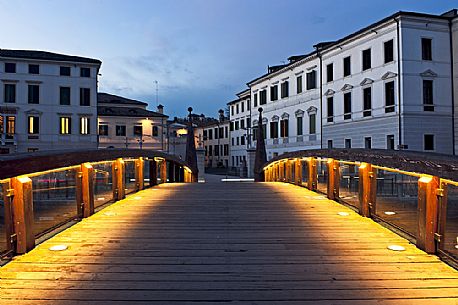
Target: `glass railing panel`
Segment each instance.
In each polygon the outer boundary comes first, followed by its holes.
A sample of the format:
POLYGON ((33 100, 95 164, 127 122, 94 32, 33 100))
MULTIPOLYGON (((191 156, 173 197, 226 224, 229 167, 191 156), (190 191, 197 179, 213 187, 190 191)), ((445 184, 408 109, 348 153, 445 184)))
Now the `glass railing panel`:
POLYGON ((144 182, 144 188, 149 187, 150 183, 150 160, 144 160, 143 164, 144 182))
POLYGON ((458 186, 453 185, 449 184, 447 187, 447 194, 446 217, 445 228, 443 234, 442 249, 456 260, 458 260, 458 186))
POLYGON ((94 169, 94 205, 96 208, 113 200, 113 169, 112 171, 113 162, 111 161, 106 162, 96 163, 92 165, 94 169))
POLYGON ((301 161, 302 171, 302 182, 304 185, 308 183, 309 175, 309 171, 308 162, 304 160, 301 161))
POLYGON ((355 163, 345 162, 339 162, 340 181, 339 182, 339 198, 346 203, 357 208, 358 210, 360 209, 359 194, 359 165, 355 163))
POLYGON ((80 167, 78 166, 31 176, 33 197, 34 225, 34 235, 38 236, 70 220, 77 218, 76 185, 77 175, 80 167))
POLYGON ((129 160, 124 160, 125 164, 125 190, 126 194, 128 194, 134 192, 136 188, 135 171, 135 160, 131 159, 127 159, 129 160))
POLYGON ((318 159, 316 163, 317 169, 317 190, 324 193, 327 193, 328 173, 327 160, 325 159, 318 159))
POLYGON ((4 195, 3 190, 3 186, 0 182, 0 254, 6 251, 7 250, 6 231, 5 210, 4 199, 3 201, 4 195))
POLYGON ((384 221, 397 227, 414 238, 417 234, 418 217, 417 213, 418 203, 418 175, 409 175, 404 172, 394 171, 383 169, 376 170, 377 177, 376 209, 375 214, 384 221))

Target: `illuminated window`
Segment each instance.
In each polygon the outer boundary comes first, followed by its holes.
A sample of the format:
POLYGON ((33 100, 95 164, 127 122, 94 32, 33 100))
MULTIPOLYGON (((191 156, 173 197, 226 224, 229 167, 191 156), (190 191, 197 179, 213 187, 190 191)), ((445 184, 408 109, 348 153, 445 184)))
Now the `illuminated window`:
POLYGON ((99 127, 99 135, 104 136, 108 136, 108 125, 106 124, 100 124, 99 127))
POLYGON ((69 117, 60 117, 60 134, 71 134, 71 118, 69 117))
POLYGON ((85 135, 90 134, 90 118, 88 117, 81 117, 80 120, 80 134, 85 135))
POLYGON ((7 138, 12 138, 12 137, 15 133, 16 117, 14 116, 7 116, 6 119, 6 130, 7 138))
POLYGON ((4 130, 4 118, 1 114, 0 116, 0 133, 3 134, 4 130))
POLYGON ((28 119, 28 134, 38 134, 39 132, 39 117, 37 116, 29 116, 28 119))

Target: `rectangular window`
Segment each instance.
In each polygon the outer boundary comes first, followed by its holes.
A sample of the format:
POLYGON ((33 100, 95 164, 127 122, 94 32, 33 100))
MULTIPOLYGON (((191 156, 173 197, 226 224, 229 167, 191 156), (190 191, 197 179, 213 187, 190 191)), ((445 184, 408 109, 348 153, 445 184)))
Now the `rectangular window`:
POLYGON ((71 91, 70 87, 60 87, 60 105, 70 105, 70 98, 71 91))
POLYGON ((343 77, 351 75, 351 58, 350 56, 343 58, 343 66, 344 70, 343 77))
POLYGON ((231 121, 230 124, 230 131, 234 131, 234 122, 231 121))
POLYGON ((247 128, 250 128, 251 126, 251 119, 250 118, 246 118, 246 124, 247 128))
POLYGON ((218 139, 219 137, 218 128, 214 128, 214 133, 215 139, 218 139))
POLYGON ((316 134, 316 114, 310 114, 309 117, 309 134, 316 134))
POLYGON ((11 139, 15 133, 16 117, 14 116, 7 116, 6 119, 6 137, 7 139, 11 139))
POLYGON ((254 99, 253 104, 254 102, 254 107, 257 107, 258 101, 258 95, 256 92, 254 95, 254 99))
POLYGON ((88 77, 86 78, 90 77, 90 68, 85 67, 81 67, 80 70, 80 77, 88 77))
POLYGON ((278 122, 270 122, 270 138, 274 139, 277 138, 278 138, 278 122))
POLYGON ((385 113, 388 113, 396 111, 395 110, 395 98, 394 93, 395 95, 394 85, 394 81, 390 81, 392 82, 385 83, 385 113))
POLYGON ((267 90, 265 89, 261 91, 260 92, 260 105, 263 105, 267 103, 267 90))
POLYGON ((327 82, 329 82, 333 81, 333 64, 331 63, 326 66, 327 74, 327 82))
POLYGON ((28 73, 31 74, 37 74, 41 73, 38 71, 40 70, 39 68, 40 66, 36 64, 29 64, 28 67, 28 73))
POLYGON ((226 138, 230 137, 228 135, 228 128, 226 125, 224 129, 225 131, 225 138, 226 138))
POLYGON ((372 148, 371 141, 372 143, 371 138, 372 137, 365 137, 364 140, 365 145, 365 149, 370 149, 372 148))
POLYGON ((235 124, 235 130, 239 130, 239 121, 236 121, 235 124))
POLYGON ((351 96, 351 92, 349 92, 344 94, 344 120, 346 120, 351 119, 352 113, 351 96))
POLYGON ((297 134, 298 136, 303 135, 303 117, 297 117, 297 134))
POLYGON ((99 133, 97 133, 101 136, 108 136, 108 125, 106 124, 103 124, 99 125, 99 133))
POLYGON ((4 116, 2 115, 0 115, 0 134, 3 134, 4 132, 4 116))
POLYGON ((60 117, 60 134, 71 134, 71 118, 69 117, 60 117))
POLYGON ((210 145, 208 147, 208 155, 211 156, 212 156, 213 152, 213 147, 214 146, 210 145))
POLYGON ((422 60, 426 60, 431 61, 432 59, 432 39, 427 38, 423 38, 421 39, 422 49, 422 60))
POLYGON ((220 146, 216 145, 214 147, 214 156, 219 156, 219 147, 220 146))
POLYGON ((4 87, 4 102, 7 103, 15 103, 16 101, 16 85, 14 84, 5 84, 4 87))
POLYGON ((90 134, 90 118, 88 117, 80 117, 80 133, 81 135, 85 135, 90 134))
POLYGON ((244 103, 242 100, 241 105, 241 111, 243 114, 244 110, 244 103))
POLYGON ((367 70, 371 68, 371 49, 367 49, 362 52, 362 69, 363 71, 367 70))
POLYGON ((432 134, 425 134, 424 137, 424 150, 427 151, 433 151, 435 149, 434 146, 434 135, 432 134))
POLYGON ((236 114, 239 114, 239 104, 236 104, 236 114))
POLYGON ((240 145, 240 142, 239 137, 236 137, 236 145, 240 145))
POLYGON ((371 87, 369 87, 363 89, 363 117, 366 117, 371 116, 371 108, 372 110, 371 101, 371 94, 372 92, 371 87))
POLYGON ((90 88, 80 88, 80 105, 83 106, 90 106, 91 102, 90 93, 90 88))
MULTIPOLYGON (((158 137, 159 135, 159 127, 157 126, 152 126, 152 136, 154 137, 158 137)), ((204 133, 204 137, 205 139, 205 135, 204 133)))
POLYGON ((423 80, 423 105, 424 111, 434 111, 433 94, 433 81, 431 80, 423 80))
POLYGON ((389 40, 389 41, 384 42, 384 63, 388 63, 393 61, 394 59, 393 42, 393 40, 389 40))
POLYGON ((219 129, 219 136, 220 140, 222 138, 224 138, 224 129, 225 128, 221 127, 219 129))
POLYGON ((281 84, 281 98, 285 98, 289 96, 289 83, 290 82, 286 81, 281 84))
POLYGON ((333 141, 332 140, 328 140, 327 143, 328 149, 332 149, 333 147, 333 141))
POLYGON ((39 104, 39 85, 28 85, 28 103, 31 104, 39 104))
POLYGON ((262 128, 264 140, 265 139, 267 138, 267 124, 262 124, 262 128))
POLYGON ((241 129, 245 129, 245 121, 246 120, 242 119, 240 121, 240 127, 241 129))
POLYGON ((327 122, 333 122, 334 111, 334 107, 333 98, 332 96, 327 98, 327 122))
POLYGON ((211 129, 209 130, 208 131, 208 139, 211 140, 213 139, 213 130, 211 129))
POLYGON ((116 125, 116 136, 126 136, 126 126, 124 125, 116 125))
POLYGON ((306 74, 306 89, 308 90, 317 88, 316 87, 316 71, 312 71, 306 74))
POLYGON ((387 143, 387 149, 390 150, 394 150, 395 148, 395 142, 394 135, 387 135, 386 139, 387 143))
POLYGON ((16 63, 5 63, 4 68, 5 73, 16 73, 16 63))
POLYGON ((245 136, 241 136, 240 141, 242 142, 239 144, 244 145, 245 145, 245 136))
POLYGON ((29 116, 28 119, 28 134, 38 134, 39 132, 39 117, 37 116, 29 116))
POLYGON ((350 149, 351 147, 351 139, 345 139, 345 148, 350 149))
POLYGON ((66 66, 60 66, 60 76, 70 76, 71 74, 71 68, 66 66))
POLYGON ((271 101, 275 101, 278 100, 278 85, 275 85, 270 87, 270 99, 271 101))
POLYGON ((142 137, 143 135, 143 126, 141 125, 135 125, 134 128, 134 137, 142 137))
POLYGON ((296 80, 297 88, 297 94, 302 93, 303 89, 303 83, 302 85, 303 80, 302 79, 302 75, 298 76, 297 76, 296 80))
POLYGON ((280 135, 282 138, 286 138, 289 137, 289 121, 288 119, 284 119, 280 121, 280 135))
POLYGON ((231 114, 233 117, 234 113, 234 107, 232 104, 231 109, 231 114))

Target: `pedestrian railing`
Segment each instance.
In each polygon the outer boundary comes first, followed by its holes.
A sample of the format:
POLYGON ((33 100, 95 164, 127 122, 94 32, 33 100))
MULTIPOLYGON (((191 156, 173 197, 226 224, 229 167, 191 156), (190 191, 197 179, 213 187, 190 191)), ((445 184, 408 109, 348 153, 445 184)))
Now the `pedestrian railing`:
POLYGON ((264 170, 265 182, 283 182, 292 183, 325 194, 328 198, 349 206, 365 217, 369 217, 385 224, 396 232, 411 240, 421 249, 429 253, 435 253, 453 264, 458 263, 458 157, 443 155, 393 151, 357 149, 353 150, 316 150, 293 152, 277 157, 265 165, 264 170))
POLYGON ((88 217, 108 203, 123 199, 126 195, 161 183, 172 182, 192 182, 194 173, 180 158, 159 152, 138 150, 91 150, 90 151, 54 152, 18 155, 0 158, 0 256, 5 257, 28 252, 35 247, 36 239, 62 225, 88 217))

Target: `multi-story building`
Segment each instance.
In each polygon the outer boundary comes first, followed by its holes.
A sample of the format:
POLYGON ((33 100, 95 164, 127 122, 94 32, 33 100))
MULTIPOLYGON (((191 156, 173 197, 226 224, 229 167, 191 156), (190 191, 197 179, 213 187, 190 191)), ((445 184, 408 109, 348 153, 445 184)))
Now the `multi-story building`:
POLYGON ((195 138, 197 143, 196 147, 203 147, 205 150, 205 159, 204 163, 206 168, 221 168, 223 167, 228 168, 229 164, 229 119, 224 116, 224 110, 219 110, 219 119, 211 119, 207 118, 205 121, 199 122, 194 122, 198 125, 195 129, 195 138))
POLYGON ((291 56, 288 64, 268 68, 268 73, 248 83, 251 91, 251 120, 254 129, 259 125, 257 107, 264 108, 262 124, 266 138, 268 159, 288 151, 329 147, 348 148, 404 149, 418 151, 429 151, 450 154, 454 154, 458 144, 458 121, 456 100, 458 95, 458 15, 456 9, 440 15, 405 12, 399 12, 345 37, 336 41, 317 44, 314 51, 306 55, 291 56))
POLYGON ((264 129, 264 134, 266 138, 266 147, 268 159, 290 151, 321 148, 321 130, 319 124, 321 116, 319 77, 320 73, 320 60, 316 51, 305 55, 288 57, 289 63, 284 65, 269 67, 268 73, 248 83, 251 90, 251 96, 253 108, 251 112, 253 125, 253 135, 256 136, 256 129, 259 125, 258 118, 258 107, 263 107, 263 121, 261 125, 264 129))
POLYGON ((164 150, 166 146, 166 138, 165 129, 168 116, 163 114, 163 106, 159 104, 157 113, 146 109, 148 105, 147 103, 115 95, 104 93, 98 93, 98 122, 99 148, 130 148, 160 150, 164 150))
POLYGON ((95 59, 38 51, 0 49, 0 136, 0 153, 27 152, 43 150, 82 148, 97 148, 97 77, 102 62, 95 59))
POLYGON ((249 89, 247 89, 237 94, 237 99, 228 103, 230 120, 230 153, 229 164, 231 169, 235 170, 246 167, 247 148, 251 147, 252 140, 251 115, 252 108, 250 102, 251 98, 249 89))
POLYGON ((442 15, 433 15, 405 12, 399 12, 322 48, 318 48, 323 70, 321 77, 323 98, 322 109, 323 147, 347 147, 394 149, 405 149, 417 151, 430 151, 449 154, 454 154, 456 127, 453 116, 456 111, 453 89, 453 79, 457 80, 457 71, 452 65, 457 62, 458 48, 457 11, 453 10, 442 15))

